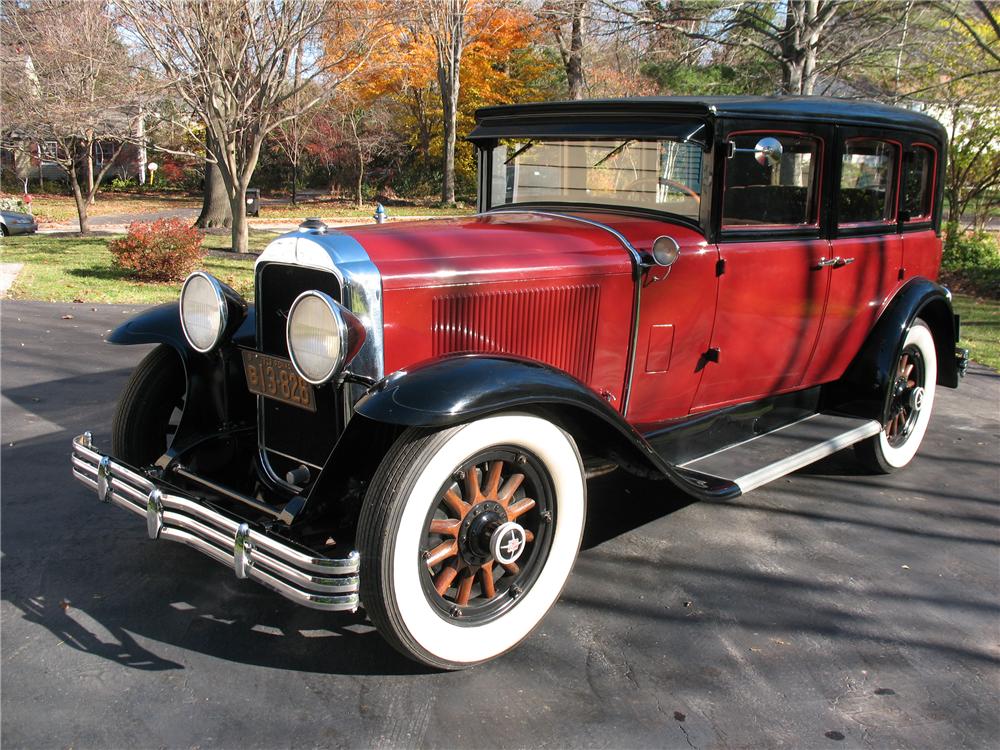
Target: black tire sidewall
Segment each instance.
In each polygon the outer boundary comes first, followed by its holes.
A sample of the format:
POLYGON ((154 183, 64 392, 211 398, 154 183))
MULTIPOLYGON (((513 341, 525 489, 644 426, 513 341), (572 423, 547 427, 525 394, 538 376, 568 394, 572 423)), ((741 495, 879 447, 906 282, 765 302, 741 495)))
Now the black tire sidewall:
POLYGON ((178 353, 171 346, 159 345, 140 362, 124 386, 112 423, 112 453, 117 459, 139 468, 152 463, 166 451, 165 441, 168 424, 179 397, 183 397, 186 389, 186 377, 183 363, 178 353))

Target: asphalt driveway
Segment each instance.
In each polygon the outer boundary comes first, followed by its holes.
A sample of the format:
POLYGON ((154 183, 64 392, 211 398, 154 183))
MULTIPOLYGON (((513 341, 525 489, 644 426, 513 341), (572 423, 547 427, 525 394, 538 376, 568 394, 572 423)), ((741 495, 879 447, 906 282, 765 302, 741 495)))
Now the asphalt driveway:
POLYGON ((333 616, 297 607, 184 547, 148 541, 143 523, 119 509, 104 505, 69 476, 70 438, 91 428, 99 446, 107 446, 113 405, 129 371, 146 349, 110 347, 100 341, 131 309, 4 301, 2 313, 2 736, 3 747, 627 747, 698 748, 995 747, 1000 739, 1000 376, 975 366, 958 391, 941 391, 921 454, 907 470, 890 477, 865 476, 848 451, 729 504, 689 503, 659 483, 643 483, 612 473, 590 486, 591 516, 584 550, 561 601, 530 640, 499 661, 460 673, 431 673, 396 655, 358 614, 333 616))

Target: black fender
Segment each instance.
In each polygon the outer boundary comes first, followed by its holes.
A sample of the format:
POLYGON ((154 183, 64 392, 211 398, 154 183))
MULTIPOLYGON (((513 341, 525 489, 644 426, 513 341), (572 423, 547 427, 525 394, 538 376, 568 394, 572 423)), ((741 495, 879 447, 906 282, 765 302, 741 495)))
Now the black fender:
MULTIPOLYGON (((110 343, 118 345, 159 344, 166 344, 174 348, 186 363, 193 357, 203 356, 194 351, 188 344, 181 326, 179 301, 163 304, 149 309, 135 316, 114 330, 106 339, 110 343)), ((255 310, 253 305, 248 305, 245 318, 232 336, 232 343, 239 346, 254 347, 256 338, 255 310)))
POLYGON ((540 413, 565 428, 584 449, 588 446, 630 460, 655 475, 668 479, 684 492, 706 499, 719 499, 740 494, 735 485, 723 484, 710 486, 665 462, 645 439, 605 400, 583 383, 564 372, 536 361, 506 356, 467 354, 447 357, 422 363, 387 377, 366 394, 355 406, 355 414, 376 423, 401 427, 442 427, 469 421, 501 411, 519 410, 540 413))
POLYGON ((150 308, 132 318, 114 330, 106 339, 109 343, 119 345, 165 344, 173 348, 178 354, 184 368, 186 383, 186 407, 175 438, 175 446, 181 448, 190 440, 196 440, 226 424, 252 419, 253 400, 249 396, 243 378, 239 347, 255 348, 256 338, 255 313, 253 305, 246 306, 246 314, 229 340, 214 351, 204 354, 197 352, 188 344, 181 325, 179 303, 175 301, 150 308))
POLYGON ((893 378, 893 371, 901 352, 906 333, 916 318, 920 318, 930 327, 935 345, 937 361, 937 384, 952 388, 957 388, 960 374, 955 352, 957 333, 950 292, 944 287, 925 278, 918 277, 910 280, 901 287, 880 316, 862 347, 838 382, 828 385, 827 403, 842 411, 884 422, 887 390, 893 378))

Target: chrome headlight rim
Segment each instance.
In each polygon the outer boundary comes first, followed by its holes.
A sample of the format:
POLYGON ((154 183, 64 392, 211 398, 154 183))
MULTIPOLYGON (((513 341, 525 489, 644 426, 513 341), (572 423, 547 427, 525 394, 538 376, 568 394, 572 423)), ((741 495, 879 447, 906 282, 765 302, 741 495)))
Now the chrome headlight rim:
POLYGON ((347 322, 341 312, 341 306, 330 296, 318 290, 307 290, 296 297, 289 309, 286 325, 286 341, 290 360, 297 374, 307 382, 315 386, 321 386, 328 382, 341 372, 346 364, 349 329, 347 322), (300 366, 295 355, 292 345, 291 329, 297 306, 307 298, 316 298, 322 302, 328 310, 336 327, 340 342, 337 356, 331 367, 322 377, 317 379, 309 377, 300 366))
POLYGON ((221 283, 215 277, 203 271, 195 271, 186 278, 182 286, 179 299, 179 313, 183 333, 188 344, 196 351, 203 354, 209 353, 219 346, 222 341, 229 322, 229 316, 227 299, 221 283), (214 294, 219 313, 219 324, 213 342, 208 347, 200 347, 194 340, 189 332, 184 312, 184 306, 185 294, 190 284, 194 281, 197 276, 208 282, 214 294))

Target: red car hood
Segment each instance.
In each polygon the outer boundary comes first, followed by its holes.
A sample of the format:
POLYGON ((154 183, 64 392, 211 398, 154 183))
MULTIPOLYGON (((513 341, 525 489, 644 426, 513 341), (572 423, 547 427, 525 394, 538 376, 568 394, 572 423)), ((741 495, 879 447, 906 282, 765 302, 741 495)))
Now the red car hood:
POLYGON ((620 241, 612 233, 571 218, 535 213, 506 212, 451 219, 391 223, 342 230, 360 242, 381 272, 384 289, 445 286, 494 281, 525 281, 531 279, 554 279, 582 275, 631 273, 631 259, 620 241))

